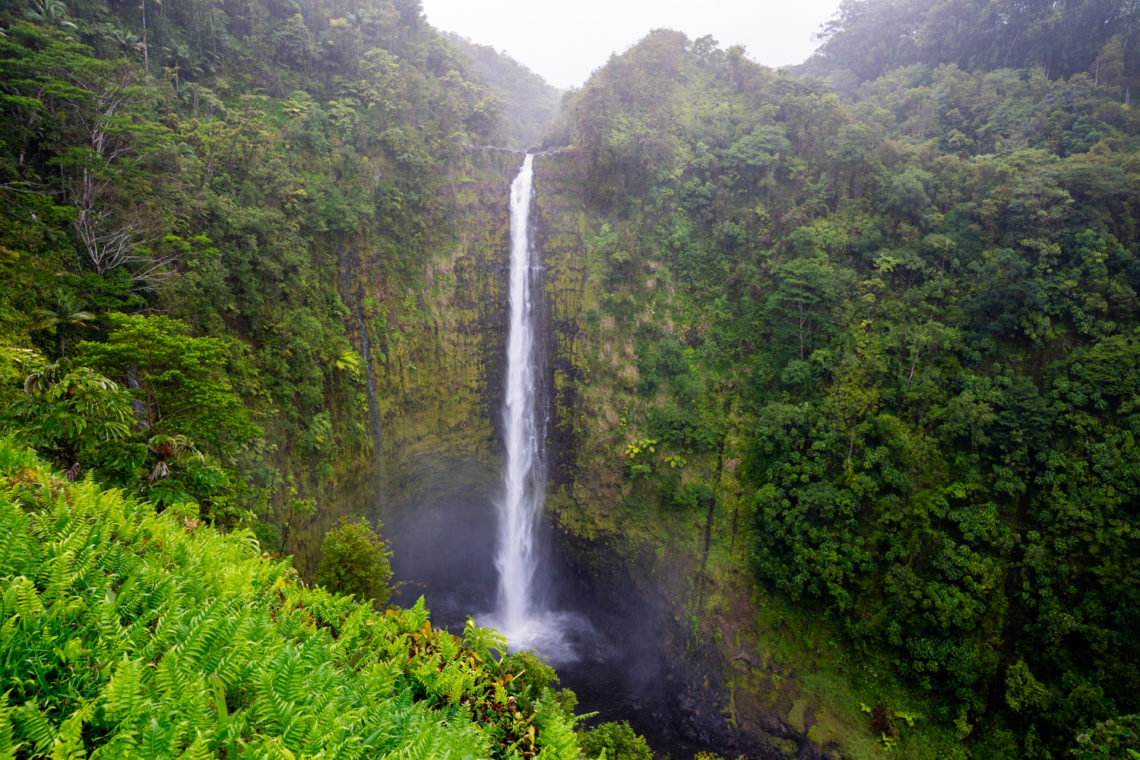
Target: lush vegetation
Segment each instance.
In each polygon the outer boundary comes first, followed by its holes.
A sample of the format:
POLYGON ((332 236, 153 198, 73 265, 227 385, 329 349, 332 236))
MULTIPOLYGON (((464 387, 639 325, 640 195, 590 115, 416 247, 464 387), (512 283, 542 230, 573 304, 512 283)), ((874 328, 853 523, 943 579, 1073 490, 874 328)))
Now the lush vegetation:
MULTIPOLYGON (((1140 664, 1133 640, 1140 625, 1140 406, 1140 121, 1128 103, 1137 75, 1135 8, 1118 3, 864 2, 845 3, 817 55, 798 72, 772 72, 708 39, 656 31, 569 96, 547 147, 571 147, 555 161, 587 221, 578 225, 585 304, 559 346, 559 423, 579 445, 571 475, 590 480, 593 510, 623 509, 625 532, 642 540, 667 523, 699 547, 698 599, 717 568, 707 562, 719 541, 756 584, 841 630, 853 664, 888 662, 882 677, 928 696, 931 722, 957 735, 953 753, 980 758, 1118 756, 1134 747, 1140 664)), ((496 635, 471 626, 464 643, 431 629, 422 608, 386 615, 298 584, 287 566, 252 552, 249 527, 274 551, 289 552, 326 495, 375 465, 381 406, 375 377, 389 363, 407 395, 416 332, 481 330, 456 318, 420 319, 426 293, 459 286, 453 269, 427 266, 433 252, 457 244, 456 208, 480 206, 458 166, 471 144, 530 145, 556 96, 523 68, 428 28, 415 0, 120 3, 37 0, 0 9, 0 425, 78 485, 69 486, 5 443, 3 552, 5 678, 0 737, 10 754, 147 754, 372 752, 433 742, 478 756, 575 753, 564 702, 543 695, 553 676, 530 658, 502 660, 496 635)), ((327 535, 321 582, 385 605, 387 550, 368 525, 348 522, 327 535)), ((582 739, 591 752, 648 753, 628 727, 606 725, 582 739)), ((904 719, 877 703, 867 726, 884 736, 904 719)))
POLYGON ((365 319, 382 322, 387 307, 367 303, 352 275, 367 249, 371 274, 400 287, 416 287, 425 250, 447 226, 437 190, 464 144, 488 141, 504 127, 498 97, 474 81, 466 59, 423 22, 417 3, 145 3, 140 6, 48 0, 0 9, 0 197, 0 276, 9 286, 0 305, 1 402, 18 401, 5 424, 30 436, 38 450, 76 476, 91 470, 103 483, 129 487, 165 504, 194 499, 208 518, 233 525, 259 512, 262 532, 287 531, 297 503, 323 495, 374 458, 376 399, 367 397, 379 352, 361 354, 365 319))
POLYGON ((539 76, 521 64, 487 46, 479 44, 455 34, 447 34, 446 38, 451 45, 469 56, 473 69, 498 97, 503 106, 503 127, 505 134, 493 136, 493 144, 521 151, 529 150, 537 145, 546 129, 556 116, 559 105, 559 93, 539 76))
MULTIPOLYGON (((1132 710, 1140 699, 1140 662, 1133 641, 1140 620, 1138 404, 1140 253, 1140 121, 1123 101, 1130 68, 1108 79, 1082 70, 1041 67, 1032 56, 1000 69, 987 56, 931 60, 896 69, 888 61, 844 102, 819 81, 769 71, 712 42, 657 31, 600 71, 572 100, 557 139, 575 145, 579 191, 600 223, 586 245, 601 260, 604 291, 582 318, 583 333, 609 347, 580 361, 579 392, 605 434, 577 425, 580 444, 622 447, 579 462, 593 471, 622 462, 621 497, 632 515, 703 526, 706 554, 711 531, 742 531, 755 581, 829 617, 868 659, 887 653, 895 675, 938 701, 936 720, 955 729, 962 751, 977 757, 1063 757, 1080 728, 1132 710)), ((885 9, 863 3, 847 7, 822 54, 851 48, 870 54, 852 9, 885 9)))
POLYGON ((824 27, 821 46, 803 67, 808 72, 826 76, 837 89, 846 90, 880 77, 895 69, 917 64, 933 67, 952 63, 965 70, 1035 69, 1051 80, 1086 73, 1110 95, 1126 102, 1140 72, 1137 49, 1136 9, 1132 4, 1115 0, 1072 0, 1055 4, 1011 1, 981 2, 974 0, 844 0, 837 15, 824 27))
POLYGON ((0 756, 187 758, 258 756, 410 757, 578 758, 572 720, 542 681, 530 677, 536 666, 529 658, 503 657, 501 638, 470 625, 463 640, 432 627, 422 601, 410 610, 384 612, 300 583, 291 565, 260 552, 251 533, 240 531, 224 536, 174 508, 157 515, 154 505, 100 489, 89 480, 74 485, 43 468, 29 451, 0 438, 0 691, 0 756))
POLYGON ((318 583, 335 592, 354 595, 360 601, 371 602, 381 608, 386 607, 390 596, 388 585, 392 572, 389 562, 390 553, 374 527, 361 517, 353 519, 344 519, 335 527, 327 532, 322 542, 320 559, 316 578, 318 583))

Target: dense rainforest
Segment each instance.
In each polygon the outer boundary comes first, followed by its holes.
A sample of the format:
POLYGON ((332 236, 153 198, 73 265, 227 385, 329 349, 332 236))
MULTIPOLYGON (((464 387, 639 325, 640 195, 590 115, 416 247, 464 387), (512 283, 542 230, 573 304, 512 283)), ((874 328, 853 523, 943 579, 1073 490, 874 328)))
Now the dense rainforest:
MULTIPOLYGON (((499 300, 506 183, 522 157, 507 151, 541 144, 535 214, 545 255, 553 406, 550 523, 587 573, 623 562, 628 594, 668 582, 680 634, 667 642, 670 660, 692 659, 724 731, 751 732, 770 756, 1019 758, 1128 757, 1140 749, 1140 563, 1140 230, 1140 121, 1128 103, 1138 76, 1136 9, 1121 3, 847 1, 804 66, 774 72, 711 40, 658 29, 563 99, 522 67, 425 24, 417 0, 192 0, 176 3, 37 0, 0 6, 0 397, 3 432, 36 450, 54 476, 14 444, 3 443, 3 647, 0 756, 124 752, 144 746, 153 756, 366 752, 378 742, 424 757, 423 741, 479 756, 576 756, 571 697, 543 692, 553 677, 532 659, 503 660, 493 633, 473 627, 464 643, 431 629, 422 606, 385 616, 304 586, 269 554, 294 554, 305 577, 384 602, 387 590, 343 585, 351 559, 317 570, 323 531, 378 491, 414 512, 417 492, 461 449, 488 463, 498 456, 491 416, 502 341, 499 300), (167 723, 145 717, 187 694, 167 723), (301 692, 305 678, 346 700, 301 692), (162 641, 201 642, 164 658, 162 641)), ((588 756, 642 757, 648 751, 616 723, 581 740, 588 756)), ((349 546, 360 523, 343 522, 324 554, 349 546)))
MULTIPOLYGON (((936 699, 935 715, 979 757, 1061 757, 1080 726, 1136 709, 1140 671, 1134 641, 1140 619, 1137 424, 1138 316, 1138 120, 1126 103, 1132 68, 1117 66, 1112 77, 1050 68, 1027 53, 1025 68, 989 68, 990 56, 939 61, 930 54, 869 67, 851 97, 839 98, 820 79, 799 79, 754 65, 738 51, 662 30, 612 62, 572 97, 555 143, 574 144, 580 193, 605 222, 593 240, 606 286, 581 326, 620 350, 589 355, 582 393, 588 409, 584 438, 626 440, 624 478, 612 492, 640 520, 674 510, 703 525, 706 553, 711 530, 736 533, 755 581, 834 621, 846 640, 869 655, 884 652, 900 678, 936 699)), ((864 36, 892 37, 864 19, 894 15, 895 3, 850 4, 812 66, 872 57, 864 36)), ((1130 28, 1105 23, 1100 44, 1118 51, 1130 28)))

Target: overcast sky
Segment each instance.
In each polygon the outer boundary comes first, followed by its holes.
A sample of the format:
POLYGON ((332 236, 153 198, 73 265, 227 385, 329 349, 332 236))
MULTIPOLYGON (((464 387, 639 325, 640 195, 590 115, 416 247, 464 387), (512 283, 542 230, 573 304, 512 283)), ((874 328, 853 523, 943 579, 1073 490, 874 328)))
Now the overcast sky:
POLYGON ((615 52, 622 53, 655 27, 684 31, 692 39, 711 34, 723 48, 738 44, 745 47, 749 58, 772 68, 802 62, 814 49, 813 35, 836 11, 840 0, 576 0, 572 3, 549 0, 420 0, 428 21, 438 29, 457 33, 475 42, 502 50, 561 89, 580 85, 615 52))

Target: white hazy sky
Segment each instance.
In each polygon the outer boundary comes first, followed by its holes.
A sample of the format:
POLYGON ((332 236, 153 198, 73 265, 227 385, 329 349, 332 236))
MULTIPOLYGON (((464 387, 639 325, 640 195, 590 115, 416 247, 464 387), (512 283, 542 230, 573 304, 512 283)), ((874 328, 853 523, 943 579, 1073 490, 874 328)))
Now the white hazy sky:
POLYGON ((692 40, 711 33, 723 49, 736 44, 745 46, 749 58, 773 68, 805 61, 817 44, 812 37, 837 10, 840 0, 577 0, 571 3, 548 0, 421 0, 427 20, 436 28, 461 34, 474 42, 504 51, 560 89, 579 86, 614 53, 623 52, 656 27, 684 31, 692 40))

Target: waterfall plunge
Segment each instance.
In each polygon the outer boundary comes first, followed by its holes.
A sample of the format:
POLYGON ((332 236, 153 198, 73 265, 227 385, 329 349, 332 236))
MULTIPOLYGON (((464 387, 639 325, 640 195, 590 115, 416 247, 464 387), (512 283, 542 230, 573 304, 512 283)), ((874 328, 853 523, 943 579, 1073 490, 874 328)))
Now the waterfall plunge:
POLYGON ((502 491, 498 506, 499 524, 495 563, 499 574, 498 607, 488 622, 505 636, 511 649, 532 649, 558 663, 575 659, 567 635, 589 625, 576 615, 543 609, 537 600, 534 587, 539 558, 536 554, 536 532, 545 497, 544 419, 540 418, 537 378, 541 377, 535 333, 536 312, 532 292, 538 269, 530 242, 529 222, 533 183, 533 156, 528 154, 510 189, 510 318, 505 389, 502 409, 505 456, 502 472, 502 491))
POLYGON ((498 615, 505 634, 525 629, 534 605, 532 584, 536 568, 535 545, 535 523, 543 508, 545 479, 536 395, 536 363, 533 299, 531 293, 533 266, 528 224, 531 202, 534 158, 528 154, 510 190, 510 314, 505 391, 502 410, 505 451, 501 502, 499 506, 499 539, 496 563, 499 574, 498 615))

